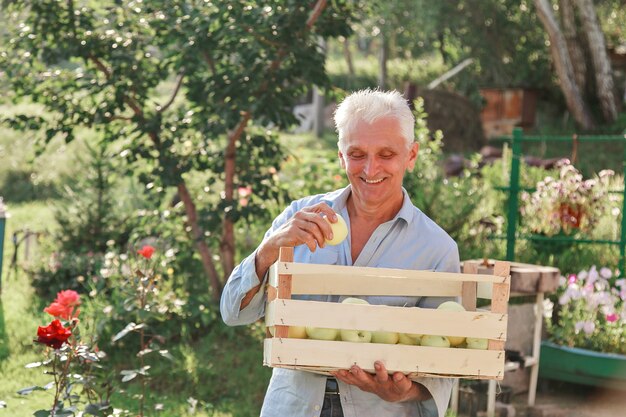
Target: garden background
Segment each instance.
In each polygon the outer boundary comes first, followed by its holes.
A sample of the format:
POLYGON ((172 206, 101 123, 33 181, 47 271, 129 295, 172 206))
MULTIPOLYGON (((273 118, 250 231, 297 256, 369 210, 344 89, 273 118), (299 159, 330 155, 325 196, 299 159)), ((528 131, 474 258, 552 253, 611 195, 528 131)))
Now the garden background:
MULTIPOLYGON (((224 416, 257 416, 271 370, 262 366, 263 323, 230 329, 221 322, 217 300, 231 269, 256 247, 271 221, 290 200, 348 185, 336 156, 336 135, 329 121, 333 103, 352 90, 369 87, 393 88, 415 97, 416 131, 421 147, 416 172, 407 175, 405 185, 415 204, 435 220, 457 241, 462 259, 487 258, 505 259, 506 242, 493 238, 506 232, 506 187, 512 159, 505 140, 487 137, 479 115, 488 104, 483 89, 526 89, 536 96, 535 119, 525 130, 532 134, 623 134, 626 129, 626 26, 626 9, 622 0, 535 1, 497 0, 360 2, 356 1, 7 1, 2 2, 0 21, 0 191, 11 217, 6 219, 0 312, 0 415, 25 416, 51 407, 51 375, 42 372, 46 349, 32 341, 51 318, 43 311, 61 290, 73 289, 81 295, 80 336, 93 352, 102 352, 67 389, 64 405, 69 415, 91 403, 93 415, 224 416), (149 260, 136 254, 145 244, 157 249, 149 260), (455 111, 446 113, 439 97, 454 98, 455 111), (303 121, 293 109, 310 112, 303 121), (155 278, 145 288, 145 276, 155 278)), ((524 148, 521 234, 538 232, 525 215, 533 190, 545 186, 545 177, 561 178, 557 160, 568 157, 579 171, 578 184, 594 180, 593 196, 575 185, 586 206, 585 217, 569 214, 571 236, 619 241, 622 215, 623 143, 565 143, 540 142, 524 148), (615 170, 615 175, 598 177, 603 170, 615 170)), ((516 252, 518 261, 559 267, 565 276, 594 266, 620 271, 618 246, 575 244, 554 251, 520 239, 516 252)), ((625 346, 622 317, 613 345, 625 346)), ((610 286, 620 277, 612 272, 610 286)))

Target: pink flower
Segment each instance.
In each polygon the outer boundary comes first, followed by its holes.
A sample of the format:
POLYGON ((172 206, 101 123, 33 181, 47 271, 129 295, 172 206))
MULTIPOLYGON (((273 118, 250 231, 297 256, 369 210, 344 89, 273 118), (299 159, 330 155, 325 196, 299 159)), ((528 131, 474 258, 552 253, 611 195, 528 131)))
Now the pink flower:
POLYGON ((247 186, 245 187, 240 187, 238 188, 238 192, 239 196, 243 197, 247 197, 251 195, 252 194, 252 190, 251 186, 247 186))
POLYGON ((252 189, 249 185, 245 187, 239 187, 238 189, 238 193, 241 198, 239 200, 239 204, 241 207, 245 207, 248 205, 249 199, 248 197, 252 194, 252 189))
POLYGON ((615 313, 610 313, 612 314, 608 314, 605 316, 607 321, 612 323, 618 320, 618 315, 615 313))
POLYGON ((568 277, 568 285, 572 285, 572 284, 576 283, 577 279, 577 276, 574 274, 570 274, 568 277))
POLYGON ((155 248, 149 245, 144 245, 141 249, 137 251, 137 253, 147 259, 150 259, 154 253, 155 252, 155 248))

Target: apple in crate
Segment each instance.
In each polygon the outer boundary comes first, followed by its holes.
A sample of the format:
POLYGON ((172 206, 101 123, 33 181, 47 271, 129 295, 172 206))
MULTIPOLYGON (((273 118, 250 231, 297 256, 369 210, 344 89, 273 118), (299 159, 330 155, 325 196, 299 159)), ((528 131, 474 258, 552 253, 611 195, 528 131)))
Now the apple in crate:
POLYGON ((469 349, 473 349, 484 350, 488 349, 488 339, 484 338, 477 338, 467 337, 466 340, 467 348, 469 349))
POLYGON ((398 342, 399 344, 410 345, 419 345, 421 340, 422 336, 421 334, 403 333, 399 333, 398 342))
MULTIPOLYGON (((289 326, 288 334, 288 338, 305 339, 307 338, 307 335, 306 330, 304 326, 289 326)), ((268 329, 273 338, 275 335, 275 326, 269 326, 268 329)))
POLYGON ((324 219, 330 224, 333 235, 333 239, 326 239, 325 243, 332 246, 340 244, 348 235, 348 228, 346 223, 342 216, 337 213, 336 212, 337 220, 334 224, 325 215, 324 219))
POLYGON ((373 331, 372 333, 371 342, 374 343, 390 344, 394 344, 398 343, 399 339, 399 334, 395 332, 379 331, 373 331))
POLYGON ((320 340, 335 340, 339 333, 337 329, 325 328, 319 328, 306 326, 306 332, 307 336, 311 339, 320 340))
MULTIPOLYGON (((438 306, 437 309, 448 311, 466 311, 464 307, 460 304, 454 301, 446 301, 438 306)), ((449 339, 450 346, 455 347, 460 345, 464 343, 466 338, 459 336, 445 336, 449 339)))
POLYGON ((443 336, 429 335, 424 335, 421 339, 420 346, 439 347, 450 347, 450 343, 447 337, 443 336))
MULTIPOLYGON (((372 332, 363 330, 342 329, 340 332, 341 340, 344 341, 365 343, 369 343, 372 338, 372 332)), ((365 300, 353 297, 348 297, 341 302, 347 304, 370 304, 365 300)))

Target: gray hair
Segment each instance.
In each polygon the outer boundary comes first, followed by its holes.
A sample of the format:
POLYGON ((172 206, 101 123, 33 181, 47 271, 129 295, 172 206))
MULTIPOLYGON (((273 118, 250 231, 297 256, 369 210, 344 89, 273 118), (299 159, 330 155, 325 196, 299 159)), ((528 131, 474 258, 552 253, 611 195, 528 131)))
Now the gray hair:
POLYGON ((346 97, 337 108, 334 115, 335 124, 339 139, 338 143, 339 149, 343 151, 344 138, 353 130, 358 122, 362 121, 370 124, 383 117, 390 117, 395 119, 399 122, 401 134, 405 139, 408 149, 414 143, 415 137, 414 128, 415 120, 407 101, 400 93, 394 90, 390 91, 371 90, 370 88, 354 92, 346 97))

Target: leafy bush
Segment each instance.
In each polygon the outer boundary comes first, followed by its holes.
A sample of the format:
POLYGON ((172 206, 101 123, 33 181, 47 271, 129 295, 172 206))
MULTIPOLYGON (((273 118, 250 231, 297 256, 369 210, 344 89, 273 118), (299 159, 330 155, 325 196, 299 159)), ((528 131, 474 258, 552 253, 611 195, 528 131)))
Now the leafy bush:
POLYGON ((59 185, 49 179, 41 178, 36 172, 25 169, 10 169, 4 173, 3 179, 0 183, 0 187, 2 194, 8 202, 18 203, 36 200, 40 200, 57 198, 60 194, 59 185))
POLYGON ((45 260, 33 268, 26 271, 30 278, 32 285, 40 297, 44 299, 49 298, 61 290, 68 289, 79 291, 83 291, 88 281, 98 281, 99 272, 103 262, 103 258, 101 254, 89 252, 82 254, 78 254, 67 252, 52 252, 45 260))

